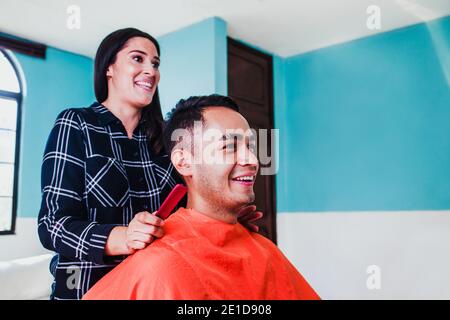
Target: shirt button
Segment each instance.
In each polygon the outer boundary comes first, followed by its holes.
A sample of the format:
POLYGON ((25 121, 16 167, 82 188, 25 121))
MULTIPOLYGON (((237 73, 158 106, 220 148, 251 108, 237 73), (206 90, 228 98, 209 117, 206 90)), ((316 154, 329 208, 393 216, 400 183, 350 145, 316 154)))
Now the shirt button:
POLYGON ((139 153, 137 151, 133 153, 134 157, 138 157, 139 153))
POLYGON ((148 208, 148 205, 144 204, 142 207, 142 208, 144 211, 148 210, 149 206, 148 208))
POLYGON ((143 183, 144 181, 144 177, 140 177, 139 180, 140 183, 143 183))

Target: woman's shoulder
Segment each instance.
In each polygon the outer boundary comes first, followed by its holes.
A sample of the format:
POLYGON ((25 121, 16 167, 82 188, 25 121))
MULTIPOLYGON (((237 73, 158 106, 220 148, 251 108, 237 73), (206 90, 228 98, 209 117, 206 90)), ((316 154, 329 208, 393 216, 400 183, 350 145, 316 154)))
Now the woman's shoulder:
POLYGON ((67 124, 76 123, 80 125, 87 122, 96 122, 97 118, 94 109, 98 104, 96 102, 87 107, 70 107, 63 110, 59 113, 56 119, 56 122, 64 122, 67 124))

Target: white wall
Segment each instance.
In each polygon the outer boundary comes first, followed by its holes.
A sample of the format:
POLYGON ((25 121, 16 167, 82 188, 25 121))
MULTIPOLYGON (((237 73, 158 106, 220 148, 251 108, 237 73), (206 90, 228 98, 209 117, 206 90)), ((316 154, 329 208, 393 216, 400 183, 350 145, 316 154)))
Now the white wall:
POLYGON ((0 261, 7 261, 19 258, 24 258, 48 253, 51 252, 43 248, 39 240, 37 230, 37 218, 26 218, 18 217, 16 221, 16 235, 0 235, 0 261))
POLYGON ((450 211, 399 211, 395 212, 317 212, 279 213, 277 217, 278 244, 280 248, 294 264, 323 299, 450 299, 450 211), (381 290, 368 290, 366 283, 369 275, 366 271, 369 265, 378 265, 381 271, 381 290))

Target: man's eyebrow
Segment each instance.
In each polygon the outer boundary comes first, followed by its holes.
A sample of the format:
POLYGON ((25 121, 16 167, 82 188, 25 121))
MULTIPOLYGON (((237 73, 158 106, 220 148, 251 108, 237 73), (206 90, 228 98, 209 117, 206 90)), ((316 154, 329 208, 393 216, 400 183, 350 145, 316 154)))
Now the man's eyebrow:
MULTIPOLYGON (((139 50, 135 49, 137 50, 132 50, 128 53, 131 54, 129 53, 134 53, 134 52, 142 54, 146 56, 147 56, 147 53, 141 50, 139 50)), ((152 58, 159 60, 161 59, 157 56, 155 56, 152 58)))
POLYGON ((237 138, 239 140, 243 139, 243 135, 239 133, 232 133, 234 134, 227 133, 229 134, 224 134, 221 138, 221 140, 225 141, 227 140, 231 140, 235 138, 237 138))

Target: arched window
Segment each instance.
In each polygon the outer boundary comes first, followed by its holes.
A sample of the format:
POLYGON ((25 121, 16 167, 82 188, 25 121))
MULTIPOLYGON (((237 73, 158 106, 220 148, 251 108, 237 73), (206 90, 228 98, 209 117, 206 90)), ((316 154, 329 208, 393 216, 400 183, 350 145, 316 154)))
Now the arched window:
POLYGON ((19 154, 21 106, 23 96, 22 85, 17 66, 10 50, 0 49, 0 234, 9 234, 14 233, 17 203, 18 170, 19 154))

